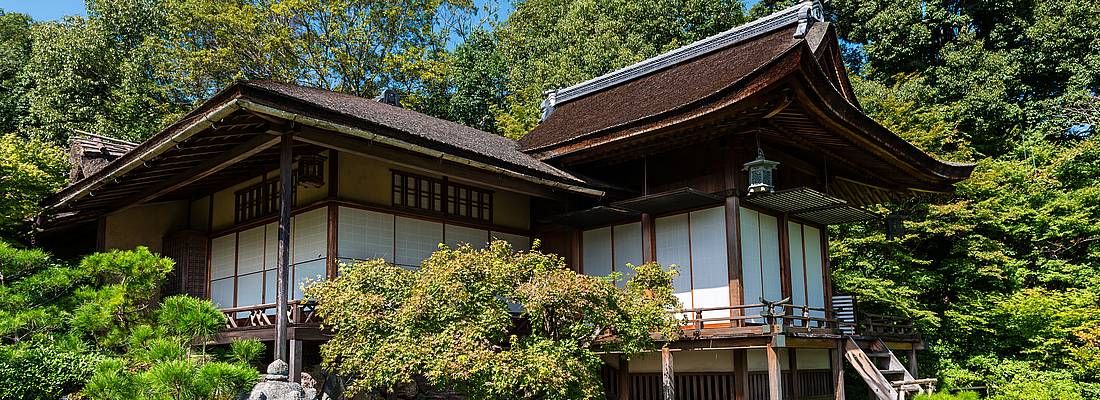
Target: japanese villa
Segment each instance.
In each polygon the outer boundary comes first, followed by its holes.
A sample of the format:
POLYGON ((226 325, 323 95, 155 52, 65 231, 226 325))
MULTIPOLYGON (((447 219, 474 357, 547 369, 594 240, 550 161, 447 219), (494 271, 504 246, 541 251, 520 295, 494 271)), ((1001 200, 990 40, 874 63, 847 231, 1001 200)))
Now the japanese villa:
POLYGON ((600 276, 648 261, 681 267, 674 284, 684 309, 684 334, 661 351, 627 360, 608 353, 603 375, 608 399, 844 399, 843 366, 849 362, 878 399, 899 399, 928 388, 934 381, 919 379, 915 356, 924 343, 907 321, 859 313, 852 298, 832 291, 826 229, 828 225, 883 220, 866 206, 952 192, 954 184, 968 177, 974 166, 936 160, 863 114, 847 79, 834 28, 822 20, 820 5, 807 2, 605 75, 546 94, 540 124, 519 142, 405 109, 390 96, 369 99, 271 81, 244 81, 229 87, 140 145, 92 135, 75 140, 73 183, 52 197, 38 222, 40 243, 67 254, 146 246, 178 262, 166 291, 210 298, 225 311, 226 325, 217 342, 253 337, 275 343, 276 355, 289 358, 293 373, 317 370, 318 345, 327 339, 309 304, 299 301, 303 282, 334 276, 341 261, 380 258, 413 269, 442 243, 481 245, 496 237, 524 250, 539 238, 543 251, 559 253, 579 272, 600 276), (276 286, 280 260, 286 264, 289 293, 280 300, 276 286), (276 315, 287 316, 283 332, 276 315))

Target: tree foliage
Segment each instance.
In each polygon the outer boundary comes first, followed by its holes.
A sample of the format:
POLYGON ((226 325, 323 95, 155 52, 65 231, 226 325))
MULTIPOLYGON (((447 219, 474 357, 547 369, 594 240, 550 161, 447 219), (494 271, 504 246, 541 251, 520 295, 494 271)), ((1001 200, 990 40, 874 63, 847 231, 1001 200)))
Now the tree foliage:
POLYGON ((91 399, 234 399, 259 378, 253 363, 264 347, 259 342, 239 342, 220 354, 207 354, 205 347, 194 349, 191 343, 197 339, 204 341, 224 325, 223 316, 210 301, 181 296, 161 299, 159 291, 173 265, 172 261, 154 254, 146 248, 91 254, 75 265, 59 260, 39 250, 17 248, 0 241, 0 357, 0 399, 54 399, 61 394, 81 393, 91 399))
POLYGON ((674 336, 676 323, 666 310, 677 304, 670 285, 674 274, 653 263, 637 267, 622 289, 613 280, 580 275, 566 268, 561 258, 536 251, 514 252, 506 242, 496 241, 480 251, 465 245, 457 249, 442 248, 423 263, 419 270, 407 270, 377 259, 344 267, 339 277, 308 287, 306 295, 318 301, 318 312, 335 336, 321 348, 326 366, 343 375, 359 377, 349 386, 353 392, 383 391, 414 387, 417 391, 452 390, 473 399, 594 399, 603 396, 598 372, 602 361, 592 350, 598 340, 601 348, 630 355, 652 348, 651 332, 657 331, 674 336))

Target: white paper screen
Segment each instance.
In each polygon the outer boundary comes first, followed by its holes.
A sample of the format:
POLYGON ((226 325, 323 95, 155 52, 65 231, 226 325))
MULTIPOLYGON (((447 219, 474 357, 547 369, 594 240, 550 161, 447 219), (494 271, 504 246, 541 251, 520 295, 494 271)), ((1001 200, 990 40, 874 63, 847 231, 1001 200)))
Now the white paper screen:
POLYGON ((598 228, 582 232, 582 250, 583 270, 585 274, 593 276, 608 276, 612 271, 612 245, 611 241, 612 227, 598 228))

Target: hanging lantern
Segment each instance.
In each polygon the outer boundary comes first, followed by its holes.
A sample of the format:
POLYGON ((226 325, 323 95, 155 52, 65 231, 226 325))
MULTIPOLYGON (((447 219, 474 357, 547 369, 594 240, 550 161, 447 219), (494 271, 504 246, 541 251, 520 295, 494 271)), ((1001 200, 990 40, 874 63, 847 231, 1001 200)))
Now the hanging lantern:
POLYGON ((743 170, 748 171, 749 184, 748 189, 748 194, 771 193, 774 189, 774 179, 773 172, 780 163, 765 159, 763 152, 758 143, 757 148, 757 159, 744 164, 743 170))
POLYGON ((304 187, 318 188, 324 185, 324 157, 318 154, 308 154, 299 156, 297 172, 297 183, 304 187))
POLYGON ((886 236, 887 240, 895 240, 900 238, 905 235, 904 218, 901 214, 894 212, 886 216, 885 220, 886 236))

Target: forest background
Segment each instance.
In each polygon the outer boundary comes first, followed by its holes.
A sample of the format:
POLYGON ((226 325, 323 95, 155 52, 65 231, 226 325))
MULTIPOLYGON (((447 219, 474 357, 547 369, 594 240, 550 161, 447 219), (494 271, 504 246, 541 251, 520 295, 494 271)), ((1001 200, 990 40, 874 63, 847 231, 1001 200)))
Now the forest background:
MULTIPOLYGON (((906 233, 887 241, 879 224, 843 226, 830 231, 836 292, 854 294, 867 310, 918 318, 930 347, 921 361, 922 374, 940 378, 942 388, 982 387, 997 399, 1100 399, 1100 136, 1100 23, 1092 0, 830 0, 824 7, 842 40, 845 62, 862 108, 878 121, 938 158, 979 163, 973 177, 959 185, 956 196, 927 203, 886 204, 879 211, 906 217, 906 233)), ((28 220, 38 212, 38 201, 66 183, 67 161, 64 148, 75 131, 93 132, 132 141, 141 141, 236 79, 274 79, 372 97, 387 87, 400 91, 406 107, 509 137, 521 137, 537 123, 542 91, 575 83, 728 29, 791 4, 787 1, 762 0, 749 7, 738 0, 527 0, 503 4, 466 0, 401 0, 382 2, 350 0, 88 0, 85 16, 38 22, 20 13, 0 13, 0 225, 2 273, 0 300, 10 307, 36 303, 26 294, 73 284, 46 280, 44 272, 64 262, 33 250, 28 220)), ((72 322, 31 323, 33 316, 7 311, 0 313, 0 365, 11 367, 49 354, 38 368, 74 364, 59 357, 83 360, 87 345, 36 345, 25 340, 46 332, 69 332, 72 322)), ((74 308, 87 298, 67 297, 74 308)), ((61 385, 77 378, 54 376, 61 385)))

